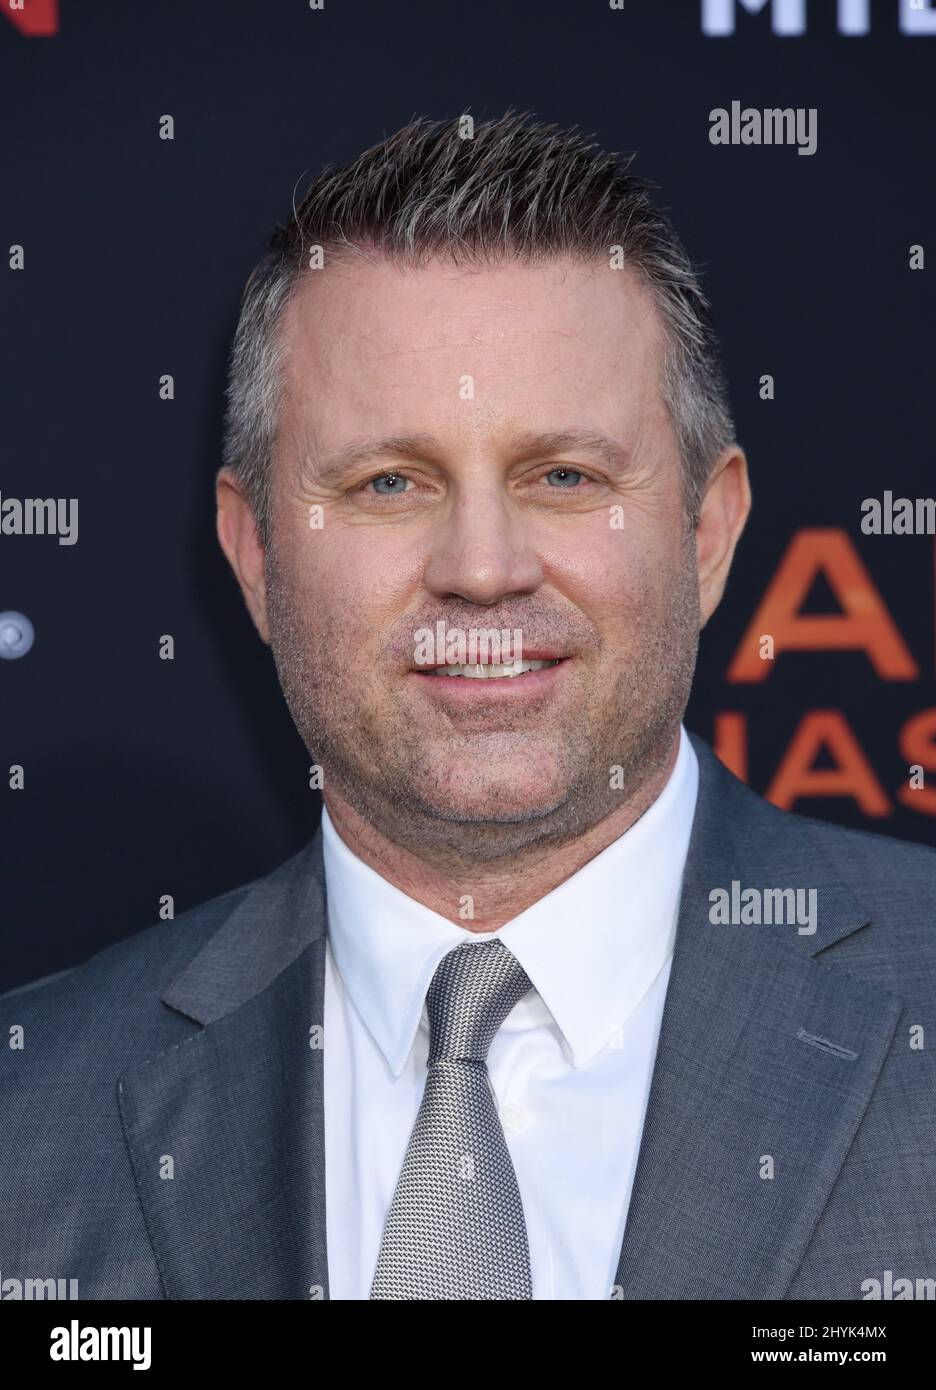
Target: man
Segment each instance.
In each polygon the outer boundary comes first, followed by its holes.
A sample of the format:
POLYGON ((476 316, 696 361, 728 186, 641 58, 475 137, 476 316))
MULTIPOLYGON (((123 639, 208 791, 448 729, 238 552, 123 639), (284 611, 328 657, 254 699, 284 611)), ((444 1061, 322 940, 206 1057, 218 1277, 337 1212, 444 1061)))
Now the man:
POLYGON ((4 998, 4 1022, 24 1043, 5 1053, 0 1253, 4 1277, 77 1277, 81 1296, 186 1299, 861 1299, 886 1272, 912 1281, 936 1275, 933 1020, 936 856, 929 850, 787 814, 760 800, 682 727, 701 630, 718 605, 750 504, 746 459, 734 436, 705 296, 672 228, 625 166, 579 137, 511 113, 487 124, 415 122, 343 169, 320 175, 249 281, 233 350, 224 466, 217 479, 218 533, 324 790, 322 824, 309 846, 275 872, 106 951, 81 968, 4 998))

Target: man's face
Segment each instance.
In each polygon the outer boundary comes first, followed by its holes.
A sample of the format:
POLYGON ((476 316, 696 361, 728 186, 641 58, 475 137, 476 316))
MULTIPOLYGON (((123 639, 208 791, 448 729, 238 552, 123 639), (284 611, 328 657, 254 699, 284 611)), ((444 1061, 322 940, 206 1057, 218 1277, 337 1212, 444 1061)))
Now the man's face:
POLYGON ((496 844, 505 852, 535 841, 564 840, 599 822, 666 760, 690 690, 700 622, 695 542, 687 531, 676 437, 660 397, 662 330, 650 294, 630 271, 558 259, 534 269, 513 262, 470 272, 441 261, 414 271, 371 262, 341 263, 307 279, 286 312, 284 398, 273 476, 271 545, 266 556, 266 620, 280 680, 298 729, 330 788, 389 836, 463 848, 496 844), (417 632, 520 629, 524 657, 561 658, 557 665, 529 674, 482 679, 428 674, 417 655, 417 632))

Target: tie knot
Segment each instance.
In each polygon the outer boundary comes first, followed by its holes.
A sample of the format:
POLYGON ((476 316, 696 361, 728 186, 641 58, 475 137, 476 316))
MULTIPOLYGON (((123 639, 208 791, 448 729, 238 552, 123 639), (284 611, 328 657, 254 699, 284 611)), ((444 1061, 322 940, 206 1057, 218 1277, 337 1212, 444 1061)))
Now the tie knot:
POLYGON ((518 960, 498 938, 482 944, 465 943, 448 952, 439 963, 429 987, 426 1000, 430 1031, 429 1066, 438 1061, 467 1060, 484 1062, 494 1036, 516 1003, 533 986, 518 960))

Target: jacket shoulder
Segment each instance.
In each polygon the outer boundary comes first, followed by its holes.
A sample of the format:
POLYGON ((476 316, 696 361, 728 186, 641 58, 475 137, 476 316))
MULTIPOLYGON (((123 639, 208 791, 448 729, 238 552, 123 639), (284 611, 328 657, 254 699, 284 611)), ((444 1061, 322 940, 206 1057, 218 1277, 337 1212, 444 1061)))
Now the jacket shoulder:
POLYGON ((698 734, 690 738, 699 758, 701 779, 708 791, 706 812, 719 825, 728 820, 735 826, 739 845, 799 845, 828 861, 845 884, 856 893, 883 891, 886 895, 904 888, 936 902, 936 848, 876 831, 844 827, 834 822, 777 807, 739 778, 698 734))
POLYGON ((707 742, 694 733, 690 736, 699 758, 700 786, 697 814, 699 836, 720 864, 721 871, 756 872, 768 875, 760 886, 785 889, 793 885, 817 890, 820 917, 824 903, 851 904, 849 916, 863 918, 865 925, 824 949, 843 962, 845 958, 894 983, 936 984, 936 848, 873 830, 847 828, 826 820, 777 807, 741 780, 718 757, 707 742))
POLYGON ((837 948, 841 954, 849 956, 897 990, 920 990, 936 993, 936 848, 871 831, 846 828, 810 817, 797 816, 801 828, 808 833, 851 894, 869 914, 868 926, 837 948))
POLYGON ((4 1062, 0 1067, 0 1084, 39 1086, 47 1077, 59 1081, 64 1077, 86 1081, 89 1058, 100 1077, 114 1079, 115 1073, 191 1033, 195 1025, 161 1003, 161 995, 220 928, 260 879, 237 887, 188 910, 171 921, 159 922, 106 948, 79 965, 16 988, 0 996, 0 1035, 9 1037, 15 1025, 22 1029, 20 1049, 3 1047, 4 1062))
POLYGON ((800 826, 819 842, 827 856, 834 861, 844 878, 872 889, 884 885, 888 892, 909 886, 915 894, 924 893, 936 900, 936 848, 913 841, 908 841, 876 831, 849 828, 804 815, 795 815, 800 826))
POLYGON ((731 812, 736 824, 744 826, 741 841, 750 846, 752 834, 759 844, 771 843, 776 862, 782 862, 791 878, 769 886, 817 886, 820 916, 825 902, 847 895, 865 917, 865 926, 827 947, 822 956, 882 984, 901 996, 936 995, 936 848, 871 830, 847 828, 830 821, 777 808, 724 769, 735 790, 727 794, 735 803, 731 812))

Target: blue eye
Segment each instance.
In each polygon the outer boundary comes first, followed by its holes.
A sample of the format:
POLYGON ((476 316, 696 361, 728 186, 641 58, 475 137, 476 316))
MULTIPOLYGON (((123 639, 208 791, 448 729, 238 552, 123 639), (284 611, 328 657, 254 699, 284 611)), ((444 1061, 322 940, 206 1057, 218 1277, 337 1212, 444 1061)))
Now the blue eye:
POLYGON ((408 480, 400 475, 393 473, 389 473, 378 478, 372 480, 372 484, 380 495, 397 495, 405 490, 405 486, 408 480), (384 492, 377 485, 382 483, 387 483, 391 485, 388 491, 384 492), (396 484, 402 485, 398 488, 396 484))
POLYGON ((560 478, 556 486, 563 487, 568 487, 573 486, 583 476, 580 472, 563 467, 557 467, 545 475, 547 479, 560 478))

